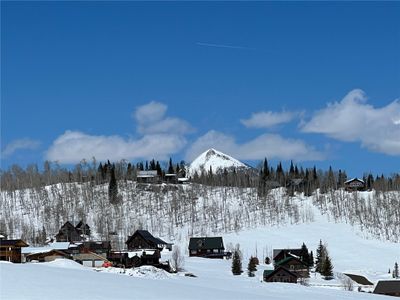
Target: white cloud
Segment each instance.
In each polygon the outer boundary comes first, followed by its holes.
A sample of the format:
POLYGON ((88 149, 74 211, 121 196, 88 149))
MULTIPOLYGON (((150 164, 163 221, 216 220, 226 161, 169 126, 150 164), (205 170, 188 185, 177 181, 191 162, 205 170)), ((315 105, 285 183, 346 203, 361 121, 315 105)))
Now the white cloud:
POLYGON ((186 156, 187 161, 191 161, 201 153, 212 147, 233 156, 238 159, 245 160, 258 160, 267 157, 270 159, 276 159, 302 161, 311 161, 324 159, 325 155, 312 147, 307 145, 304 141, 295 139, 286 139, 276 134, 263 134, 254 139, 239 145, 233 137, 217 131, 211 130, 196 140, 187 151, 186 156))
POLYGON ((33 150, 38 148, 40 144, 40 142, 39 141, 27 138, 21 138, 23 139, 18 139, 13 141, 6 145, 2 152, 2 156, 5 157, 9 156, 15 153, 15 152, 19 150, 28 149, 33 150))
POLYGON ((367 104, 365 94, 362 90, 356 89, 348 93, 340 102, 336 102, 327 105, 327 107, 315 113, 311 120, 302 125, 302 131, 310 133, 321 133, 338 140, 349 142, 361 142, 362 146, 374 151, 392 155, 400 155, 400 102, 396 100, 386 106, 379 108, 375 108, 371 105, 367 104))
POLYGON ((153 158, 162 159, 168 158, 170 154, 178 152, 186 145, 186 141, 184 137, 178 135, 162 134, 146 135, 139 139, 125 139, 117 135, 113 136, 90 135, 77 131, 67 131, 56 139, 46 153, 46 158, 51 161, 57 161, 61 163, 75 163, 84 159, 90 159, 94 157, 99 160, 105 160, 109 159, 115 161, 123 159, 153 158))
POLYGON ((137 123, 137 131, 141 134, 152 134, 165 133, 184 134, 192 132, 193 130, 189 123, 181 119, 177 118, 165 117, 167 110, 167 106, 162 103, 152 101, 152 102, 137 108, 134 113, 133 116, 137 123))
POLYGON ((268 112, 261 112, 253 113, 249 119, 244 119, 240 120, 242 124, 247 127, 258 128, 269 128, 280 124, 287 123, 291 121, 299 115, 299 113, 289 112, 284 111, 278 112, 266 111, 268 112))
POLYGON ((84 159, 90 159, 94 157, 99 160, 117 160, 126 159, 130 160, 137 159, 148 159, 152 158, 163 159, 167 159, 170 155, 181 151, 187 142, 185 135, 193 130, 191 126, 185 121, 181 119, 166 116, 167 108, 165 104, 153 101, 136 109, 132 115, 137 124, 137 131, 141 136, 135 139, 122 137, 117 135, 110 136, 98 135, 91 135, 78 131, 67 131, 55 140, 45 154, 46 159, 63 163, 75 163, 84 159))

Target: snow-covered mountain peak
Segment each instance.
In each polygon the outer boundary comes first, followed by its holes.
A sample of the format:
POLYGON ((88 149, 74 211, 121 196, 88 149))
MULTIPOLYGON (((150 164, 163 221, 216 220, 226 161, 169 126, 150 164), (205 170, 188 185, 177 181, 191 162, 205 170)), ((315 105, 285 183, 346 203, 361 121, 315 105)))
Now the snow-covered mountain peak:
POLYGON ((196 171, 200 174, 203 170, 208 171, 212 168, 213 172, 217 172, 224 169, 239 168, 249 168, 248 166, 236 159, 213 148, 211 148, 201 154, 190 164, 189 169, 189 175, 193 175, 196 171))

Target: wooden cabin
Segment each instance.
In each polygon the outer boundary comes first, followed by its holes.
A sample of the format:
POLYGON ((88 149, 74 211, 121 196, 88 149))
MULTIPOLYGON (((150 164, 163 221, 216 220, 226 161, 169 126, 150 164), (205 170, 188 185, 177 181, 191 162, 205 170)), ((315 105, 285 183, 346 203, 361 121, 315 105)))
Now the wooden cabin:
POLYGON ((309 269, 308 265, 298 258, 293 256, 289 256, 279 261, 275 262, 275 269, 280 268, 282 267, 286 269, 291 271, 293 273, 297 274, 298 277, 306 278, 309 277, 309 269))
POLYGON ((274 270, 264 270, 263 276, 263 280, 266 282, 274 282, 293 283, 297 283, 298 276, 296 273, 292 272, 287 269, 283 267, 279 267, 274 270))
POLYGON ((189 256, 195 256, 211 258, 222 258, 226 255, 222 237, 194 237, 190 238, 189 245, 189 256))
POLYGON ((346 180, 348 181, 344 182, 345 190, 350 192, 357 191, 365 191, 366 189, 366 185, 364 181, 360 179, 356 178, 352 178, 354 179, 346 180))
POLYGON ((26 261, 29 262, 35 261, 42 262, 48 262, 53 261, 56 259, 72 259, 71 255, 61 250, 51 249, 53 250, 43 252, 33 253, 26 256, 26 261))
POLYGON ((394 280, 382 280, 378 281, 373 292, 375 294, 379 294, 383 295, 400 297, 400 280, 392 279, 394 280))
POLYGON ((131 236, 129 236, 127 241, 126 242, 128 250, 145 249, 157 249, 160 251, 165 248, 173 247, 172 246, 172 244, 167 243, 164 241, 160 239, 155 237, 150 233, 146 230, 136 230, 136 232, 131 236))
POLYGON ((138 171, 137 174, 137 182, 140 183, 149 183, 151 184, 160 183, 160 178, 157 172, 157 170, 149 170, 147 171, 138 171))
POLYGON ((86 224, 81 221, 75 226, 69 221, 67 221, 60 229, 58 234, 56 236, 56 241, 59 242, 71 242, 82 241, 86 238, 84 237, 90 235, 90 227, 86 224))
POLYGON ((21 249, 22 247, 26 247, 30 246, 27 243, 20 239, 0 239, 0 260, 5 261, 13 262, 14 263, 21 263, 22 261, 21 249))

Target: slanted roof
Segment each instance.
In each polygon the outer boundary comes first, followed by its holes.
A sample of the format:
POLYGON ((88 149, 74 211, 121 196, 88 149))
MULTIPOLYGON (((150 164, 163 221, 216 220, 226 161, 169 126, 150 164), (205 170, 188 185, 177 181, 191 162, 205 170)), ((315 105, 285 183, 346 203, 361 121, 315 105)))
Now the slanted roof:
POLYGON ((20 239, 13 239, 7 240, 4 239, 0 240, 0 246, 7 247, 28 247, 29 245, 27 243, 20 239))
POLYGON ((129 237, 127 242, 128 244, 131 239, 131 238, 137 234, 147 241, 148 241, 156 245, 167 245, 168 243, 158 238, 154 237, 151 233, 146 230, 136 230, 136 231, 133 235, 129 237))
POLYGON ((358 181, 364 183, 366 183, 364 181, 356 177, 351 179, 350 179, 344 182, 344 184, 347 184, 354 181, 358 181))
POLYGON ((66 258, 70 258, 70 255, 60 250, 52 249, 48 250, 44 250, 43 252, 37 252, 27 255, 27 258, 31 259, 29 260, 34 260, 39 258, 42 257, 57 255, 62 256, 66 258))
POLYGON ((298 275, 290 271, 283 267, 279 267, 277 268, 271 272, 270 271, 272 270, 264 270, 264 280, 269 280, 267 279, 273 277, 276 273, 282 270, 283 271, 288 274, 297 278, 298 278, 298 275))
POLYGON ((351 279, 357 283, 361 285, 373 285, 373 283, 371 282, 365 277, 361 275, 351 274, 345 273, 343 274, 347 276, 351 279))
POLYGON ((273 258, 275 261, 275 257, 279 255, 282 251, 285 251, 285 253, 290 255, 300 257, 302 249, 301 251, 300 247, 299 249, 273 249, 273 258))
POLYGON ((373 293, 378 294, 391 294, 400 293, 400 280, 382 280, 378 281, 373 292, 373 293))
POLYGON ((289 256, 275 263, 278 266, 280 266, 284 265, 292 260, 294 260, 300 263, 305 266, 307 266, 304 262, 296 257, 292 256, 289 253, 289 256))
POLYGON ((194 238, 190 238, 189 245, 189 250, 198 250, 217 249, 225 249, 223 244, 223 240, 222 237, 195 237, 197 238, 192 237, 194 238))

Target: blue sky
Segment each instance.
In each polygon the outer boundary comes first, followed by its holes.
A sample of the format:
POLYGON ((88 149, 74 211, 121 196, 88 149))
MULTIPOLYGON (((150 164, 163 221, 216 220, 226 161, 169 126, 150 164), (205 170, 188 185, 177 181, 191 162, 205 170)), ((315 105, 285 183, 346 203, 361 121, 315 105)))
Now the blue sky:
POLYGON ((1 8, 1 165, 4 169, 15 163, 25 166, 30 163, 42 164, 46 159, 68 165, 77 163, 83 158, 138 161, 147 158, 183 160, 189 161, 210 146, 254 165, 265 156, 273 163, 292 159, 303 166, 333 167, 346 170, 351 176, 361 176, 364 171, 388 174, 400 171, 400 85, 400 3, 394 2, 113 2, 3 2, 1 8))

